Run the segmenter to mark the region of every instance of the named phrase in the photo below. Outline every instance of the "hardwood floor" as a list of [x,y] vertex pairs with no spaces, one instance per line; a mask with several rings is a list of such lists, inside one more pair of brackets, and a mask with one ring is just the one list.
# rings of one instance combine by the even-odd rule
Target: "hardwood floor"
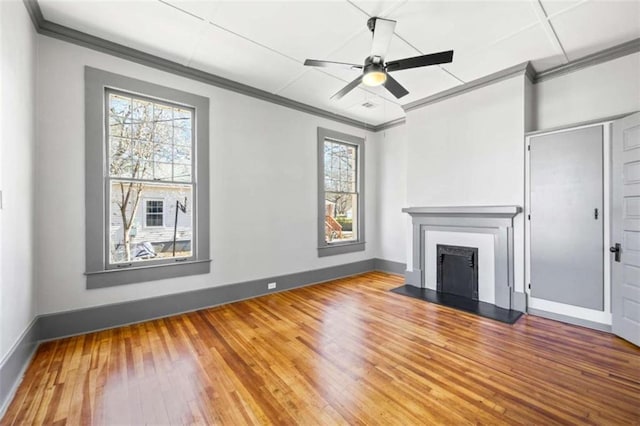
[[640,424],[640,349],[611,335],[527,315],[512,326],[388,292],[403,283],[401,277],[380,273],[368,274],[172,317],[42,344],[1,424],[216,424],[418,424],[515,423]]

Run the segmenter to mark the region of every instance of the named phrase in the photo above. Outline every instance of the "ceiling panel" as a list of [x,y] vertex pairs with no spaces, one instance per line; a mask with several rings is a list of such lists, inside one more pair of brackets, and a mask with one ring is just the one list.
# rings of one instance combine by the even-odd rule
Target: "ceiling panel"
[[469,53],[462,52],[454,57],[454,63],[444,66],[466,81],[474,80],[503,69],[531,60],[536,70],[547,69],[564,63],[564,58],[561,52],[557,52],[547,37],[541,23],[511,37],[482,50]]
[[396,32],[408,40],[425,54],[433,52],[453,49],[457,51],[470,51],[479,49],[506,36],[538,22],[537,17],[530,2],[514,1],[430,1],[426,2],[408,2],[388,17],[397,20]]
[[640,37],[640,1],[592,1],[581,5],[554,18],[551,21],[562,44],[570,60],[574,60],[587,55],[630,40]]
[[[355,89],[340,100],[330,100],[331,96],[343,87],[346,83],[328,74],[312,69],[282,91],[279,95],[342,115],[375,125],[405,116],[400,106],[386,102],[380,97],[360,89]],[[366,108],[361,105],[368,101],[376,106],[373,108]]]
[[577,6],[582,3],[588,0],[541,0],[541,4],[542,4],[546,13],[550,17],[563,12],[569,9]]
[[[301,65],[305,58],[323,59],[361,64],[371,51],[371,34],[366,27],[367,15],[384,17],[398,21],[386,61],[446,50],[455,49],[454,63],[443,66],[461,80],[470,81],[531,59],[538,72],[564,63],[564,58],[537,17],[537,0],[471,1],[432,0],[428,1],[385,0],[297,1],[259,1],[143,0],[132,1],[112,0],[37,0],[47,20],[267,91],[364,121],[377,124],[403,116],[400,105],[449,89],[461,82],[437,66],[395,72],[394,76],[410,93],[399,101],[383,88],[360,87],[338,102],[328,100],[331,95],[358,76],[358,71],[306,68]],[[640,36],[640,1],[540,0],[569,58],[573,60]],[[364,108],[363,103],[373,104],[373,108]]]
[[245,84],[273,93],[304,71],[303,66],[295,61],[220,29],[208,23],[208,28],[203,34],[194,51],[190,66]]
[[366,16],[345,1],[310,1],[296,2],[288,1],[236,2],[222,2],[213,19],[215,23],[236,33],[297,59],[301,63],[307,58],[319,59],[325,56],[340,46],[366,24]]
[[218,2],[197,0],[161,0],[164,4],[175,7],[182,10],[187,13],[195,15],[205,20],[213,19],[217,11],[220,7],[222,3]]
[[404,5],[408,0],[381,1],[377,0],[376,1],[366,0],[356,0],[351,2],[370,16],[377,17],[386,17],[391,12]]
[[202,21],[156,1],[119,2],[111,1],[87,1],[63,2],[52,0],[39,0],[43,15],[48,20],[121,44],[181,63],[185,62],[191,47],[197,39],[197,32],[206,24]]
[[[404,110],[398,105],[378,97],[365,93],[365,102],[356,104],[352,105],[346,110],[342,112],[342,114],[350,117],[373,125],[377,125],[405,117]],[[375,106],[366,108],[362,104],[366,102]]]

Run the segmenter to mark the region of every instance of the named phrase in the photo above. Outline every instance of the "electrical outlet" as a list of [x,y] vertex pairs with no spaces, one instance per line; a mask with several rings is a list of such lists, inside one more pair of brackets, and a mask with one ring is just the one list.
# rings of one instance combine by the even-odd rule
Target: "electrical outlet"
[[272,283],[268,283],[268,289],[271,290],[276,288],[276,282],[270,282]]

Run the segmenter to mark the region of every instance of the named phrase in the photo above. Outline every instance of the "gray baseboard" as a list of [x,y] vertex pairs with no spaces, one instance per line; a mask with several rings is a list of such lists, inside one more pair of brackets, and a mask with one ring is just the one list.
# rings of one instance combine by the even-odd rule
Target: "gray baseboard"
[[399,275],[403,275],[406,269],[406,264],[404,263],[393,261],[377,258],[374,259],[374,268],[375,270]]
[[524,293],[517,292],[513,292],[512,295],[513,299],[512,300],[512,305],[511,309],[521,312],[527,312],[527,295]]
[[404,272],[405,278],[405,282],[407,285],[411,285],[417,287],[422,287],[422,271],[419,269],[414,269],[412,270],[405,270]]
[[[132,324],[252,298],[268,294],[320,283],[375,270],[376,258],[314,270],[301,272],[170,295],[37,316],[25,331],[22,336],[0,365],[0,420],[8,407],[40,342]],[[380,260],[380,265],[390,269],[396,267],[395,262]],[[267,290],[267,283],[277,282],[277,290]]]
[[0,419],[2,418],[12,399],[37,348],[39,339],[38,320],[39,319],[35,318],[23,333],[14,346],[2,361],[0,365]]
[[600,323],[592,321],[579,319],[572,317],[533,308],[529,308],[528,311],[529,314],[570,324],[589,328],[597,330],[611,333],[612,330],[610,325]]
[[[178,314],[247,299],[331,280],[374,270],[374,259],[357,262],[320,269],[278,276],[169,295],[94,307],[39,316],[39,340],[47,340],[96,331]],[[277,282],[277,290],[266,290],[269,282]]]

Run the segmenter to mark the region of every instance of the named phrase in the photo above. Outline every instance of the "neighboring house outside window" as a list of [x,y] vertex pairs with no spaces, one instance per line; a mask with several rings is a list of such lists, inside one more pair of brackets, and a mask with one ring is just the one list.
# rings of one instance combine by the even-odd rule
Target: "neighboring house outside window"
[[[92,288],[209,272],[208,209],[208,100],[209,99],[86,67],[87,149],[87,286]],[[100,227],[96,222],[96,216],[107,219]]]
[[319,256],[325,256],[364,250],[364,140],[358,137],[318,127],[318,226]]

